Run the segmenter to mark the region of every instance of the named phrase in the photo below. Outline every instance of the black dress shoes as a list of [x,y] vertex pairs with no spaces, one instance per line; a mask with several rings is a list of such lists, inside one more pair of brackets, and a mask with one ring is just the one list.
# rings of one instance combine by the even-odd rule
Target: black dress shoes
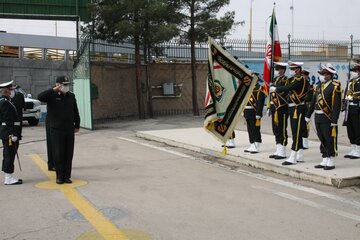
[[281,163],[283,164],[282,165],[286,166],[287,165],[294,165],[294,163],[289,162],[285,161]]
[[56,171],[55,167],[48,167],[48,171]]
[[5,183],[5,185],[19,185],[23,183],[22,179],[18,179],[17,182],[11,183]]
[[56,183],[59,184],[64,184],[64,180],[58,179],[56,179]]
[[314,168],[323,168],[326,167],[320,164],[319,165],[315,165]]
[[324,170],[330,170],[335,169],[335,166],[326,166],[325,165]]
[[70,179],[65,179],[64,182],[68,184],[71,184],[72,182],[72,180]]
[[279,156],[277,155],[273,158],[277,160],[286,159],[286,156]]

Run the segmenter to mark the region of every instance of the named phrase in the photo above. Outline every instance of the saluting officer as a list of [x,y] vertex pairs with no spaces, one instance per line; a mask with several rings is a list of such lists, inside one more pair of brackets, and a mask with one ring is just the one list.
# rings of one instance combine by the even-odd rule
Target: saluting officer
[[[283,93],[272,92],[270,95],[270,108],[272,119],[272,128],[276,143],[276,150],[273,154],[269,156],[269,158],[280,159],[286,159],[286,148],[288,141],[287,124],[288,126],[288,104],[286,100],[287,94]],[[287,63],[281,62],[274,62],[275,70],[275,76],[272,86],[276,87],[280,87],[288,85],[288,79],[285,75]]]
[[[263,86],[260,86],[259,82],[263,81],[259,77],[257,82],[248,101],[244,111],[244,117],[246,120],[248,133],[249,137],[250,147],[243,151],[253,153],[259,153],[260,145],[262,141],[261,137],[261,133],[260,131],[262,114],[266,95]],[[257,75],[259,74],[254,73]]]
[[313,99],[309,109],[306,115],[306,122],[309,122],[312,114],[315,110],[315,124],[318,137],[321,142],[320,151],[322,154],[322,162],[314,167],[317,168],[322,168],[325,170],[331,170],[335,168],[335,157],[337,154],[337,123],[341,108],[341,86],[339,81],[333,79],[335,74],[337,73],[334,67],[328,63],[319,71],[320,76],[320,84],[317,85]]
[[0,84],[0,87],[2,91],[2,95],[0,99],[0,120],[1,124],[0,129],[0,135],[2,140],[3,148],[3,154],[2,171],[5,172],[5,178],[4,185],[13,185],[22,184],[22,179],[18,179],[13,175],[14,171],[14,162],[18,147],[19,129],[20,124],[15,106],[10,102],[10,93],[12,89],[12,81],[6,83]]
[[39,100],[47,103],[48,122],[50,130],[51,144],[51,150],[55,164],[56,176],[56,184],[72,183],[71,178],[72,161],[74,148],[74,133],[79,131],[80,119],[75,96],[69,89],[70,82],[66,76],[61,76],[56,79],[56,86],[37,95]]
[[[306,107],[305,113],[308,110],[312,100],[314,93],[314,88],[313,84],[312,84],[309,76],[310,72],[309,70],[304,67],[302,71],[302,73],[305,78],[308,82],[309,84],[309,88],[305,98],[305,109]],[[308,149],[309,147],[308,141],[309,133],[310,128],[309,130],[308,124],[305,123],[305,119],[303,123],[307,127],[303,128],[302,137],[303,145],[303,149]]]
[[356,159],[360,159],[360,104],[359,106],[360,100],[360,64],[355,64],[350,72],[350,79],[347,90],[346,94],[347,104],[348,104],[347,111],[347,116],[346,125],[348,137],[350,141],[351,145],[351,149],[350,153],[344,156],[345,158]]
[[270,88],[270,93],[274,92],[279,93],[288,94],[288,100],[289,102],[288,107],[291,127],[292,133],[292,140],[291,155],[287,160],[282,163],[282,165],[292,165],[298,162],[303,162],[303,149],[302,136],[303,128],[307,127],[304,123],[305,108],[305,98],[308,90],[309,84],[308,82],[301,73],[303,62],[291,62],[289,61],[288,65],[294,76],[290,78],[288,85]]

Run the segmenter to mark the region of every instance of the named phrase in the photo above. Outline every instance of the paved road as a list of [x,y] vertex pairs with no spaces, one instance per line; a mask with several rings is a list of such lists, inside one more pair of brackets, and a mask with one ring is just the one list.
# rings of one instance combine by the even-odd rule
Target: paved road
[[73,168],[74,184],[59,187],[54,183],[54,176],[45,170],[46,151],[44,127],[25,127],[24,132],[24,144],[19,148],[23,171],[19,174],[25,180],[22,186],[0,186],[0,239],[28,240],[35,239],[130,239],[189,240],[286,239],[305,239],[330,240],[335,239],[358,240],[360,235],[360,189],[356,187],[340,189],[319,185],[240,166],[230,162],[136,138],[134,133],[138,130],[148,130],[178,128],[200,126],[202,118],[182,117],[135,121],[126,121],[99,124],[97,130],[91,132],[84,130],[76,137],[76,147]]

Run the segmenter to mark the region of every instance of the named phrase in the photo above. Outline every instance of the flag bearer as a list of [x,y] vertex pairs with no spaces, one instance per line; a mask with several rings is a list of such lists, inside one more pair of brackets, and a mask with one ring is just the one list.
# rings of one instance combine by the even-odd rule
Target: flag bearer
[[[269,158],[280,159],[286,159],[286,148],[288,136],[287,130],[288,118],[288,104],[286,100],[286,95],[288,94],[282,93],[272,92],[270,95],[270,110],[272,118],[272,128],[276,143],[276,150],[273,154],[269,156]],[[283,62],[274,62],[275,68],[275,76],[272,86],[277,87],[282,87],[288,85],[288,78],[285,76],[286,68],[288,64]]]

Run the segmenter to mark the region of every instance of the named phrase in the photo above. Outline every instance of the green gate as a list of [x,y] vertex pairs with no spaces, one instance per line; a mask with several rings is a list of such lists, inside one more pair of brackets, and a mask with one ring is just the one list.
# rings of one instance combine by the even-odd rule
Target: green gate
[[81,37],[80,46],[77,52],[78,56],[74,64],[75,65],[73,75],[74,83],[74,87],[73,89],[76,96],[80,116],[81,120],[80,127],[93,130],[92,114],[91,89],[91,79],[90,56],[90,37],[87,35]]

